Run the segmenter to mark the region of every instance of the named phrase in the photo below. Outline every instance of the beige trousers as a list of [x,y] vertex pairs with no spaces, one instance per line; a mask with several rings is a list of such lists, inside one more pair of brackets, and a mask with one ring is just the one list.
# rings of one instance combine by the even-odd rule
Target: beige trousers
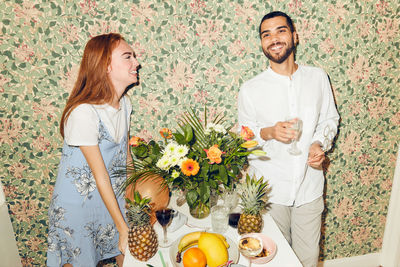
[[304,267],[313,267],[317,266],[319,253],[319,243],[321,232],[321,216],[324,206],[323,198],[320,197],[311,202],[298,207],[281,205],[277,204],[272,204],[269,212],[288,242],[289,243]]

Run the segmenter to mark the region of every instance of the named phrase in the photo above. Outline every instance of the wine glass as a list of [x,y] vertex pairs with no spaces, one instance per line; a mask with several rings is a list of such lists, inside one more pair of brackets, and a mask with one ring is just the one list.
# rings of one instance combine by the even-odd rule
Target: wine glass
[[228,206],[229,211],[233,210],[238,205],[239,197],[239,196],[236,190],[234,189],[225,189],[225,191],[223,194],[223,198],[224,204],[227,208]]
[[159,244],[160,247],[167,247],[171,245],[167,237],[167,229],[166,229],[172,218],[175,211],[172,209],[168,208],[164,208],[156,211],[156,217],[158,222],[159,222],[163,229],[163,239]]
[[259,237],[255,234],[245,234],[240,237],[239,243],[238,247],[241,254],[249,259],[249,267],[251,267],[251,258],[256,256],[259,254],[263,251],[263,243],[260,237]]
[[303,123],[301,119],[289,117],[286,121],[288,122],[292,122],[292,125],[290,129],[295,130],[296,132],[296,138],[295,138],[291,140],[291,144],[288,150],[288,152],[292,155],[299,155],[302,153],[300,149],[297,146],[297,141],[300,135],[301,130],[302,132],[302,127]]

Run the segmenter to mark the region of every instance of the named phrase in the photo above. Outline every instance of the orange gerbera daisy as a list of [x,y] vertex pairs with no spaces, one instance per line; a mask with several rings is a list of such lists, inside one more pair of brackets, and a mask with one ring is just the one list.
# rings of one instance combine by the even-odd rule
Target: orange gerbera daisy
[[183,172],[186,176],[190,176],[193,175],[193,176],[197,174],[200,168],[198,162],[192,159],[186,159],[182,164],[181,168],[182,174]]
[[160,134],[163,138],[168,139],[172,138],[172,131],[168,128],[163,128],[160,130]]

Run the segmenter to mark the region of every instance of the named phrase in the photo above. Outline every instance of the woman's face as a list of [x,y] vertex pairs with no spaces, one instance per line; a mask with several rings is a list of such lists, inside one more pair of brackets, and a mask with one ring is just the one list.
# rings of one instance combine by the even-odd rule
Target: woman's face
[[125,40],[121,40],[115,49],[113,50],[111,58],[111,62],[108,68],[108,74],[110,79],[114,86],[118,96],[120,97],[128,86],[138,82],[138,75],[137,71],[139,67],[139,63],[136,58],[133,50]]

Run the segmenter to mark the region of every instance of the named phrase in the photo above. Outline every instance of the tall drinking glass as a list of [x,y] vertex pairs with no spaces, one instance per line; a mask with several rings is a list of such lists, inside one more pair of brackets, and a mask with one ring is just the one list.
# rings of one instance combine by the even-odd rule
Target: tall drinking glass
[[225,233],[228,227],[228,216],[229,210],[226,206],[220,205],[216,205],[211,208],[211,217],[212,229],[214,232],[221,233],[221,234]]
[[170,223],[174,213],[174,210],[169,208],[164,208],[166,209],[161,209],[156,211],[156,217],[158,222],[159,222],[163,229],[163,239],[159,244],[160,247],[168,247],[172,244],[170,243],[167,237],[167,229],[166,229],[169,224]]

